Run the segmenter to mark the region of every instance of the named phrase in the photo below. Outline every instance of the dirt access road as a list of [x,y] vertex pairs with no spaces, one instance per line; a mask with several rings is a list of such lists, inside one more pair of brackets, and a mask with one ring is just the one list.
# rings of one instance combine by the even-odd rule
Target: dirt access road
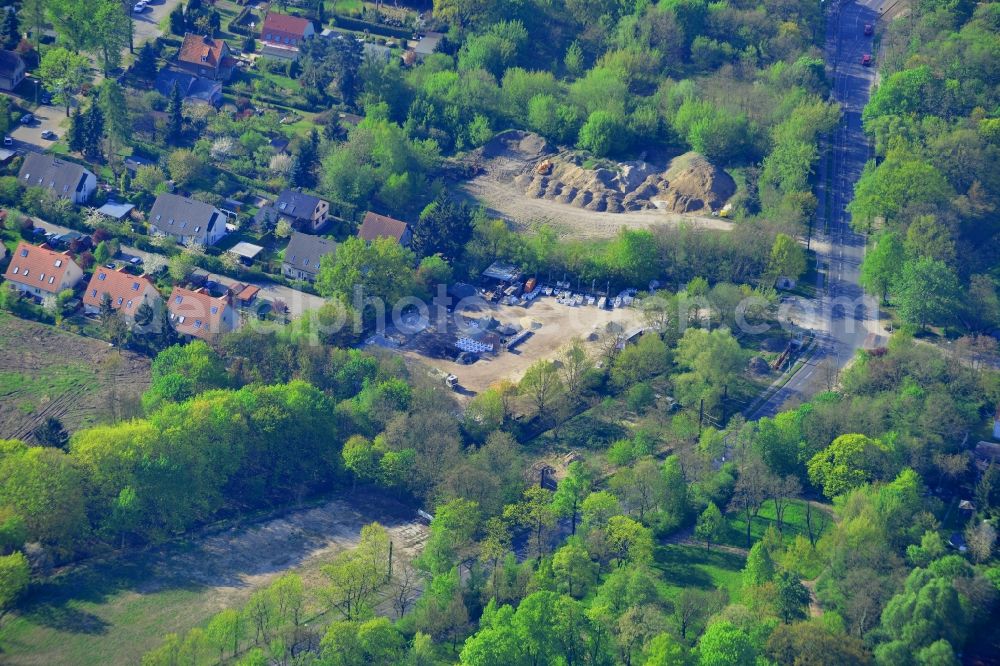
[[485,205],[490,214],[505,219],[519,229],[530,230],[540,224],[549,224],[560,236],[578,239],[595,240],[611,238],[622,229],[644,229],[657,226],[673,226],[687,224],[701,228],[729,231],[732,227],[732,223],[716,218],[687,214],[681,214],[660,210],[647,210],[621,213],[599,212],[578,208],[547,199],[536,199],[519,192],[512,182],[504,182],[486,173],[460,185],[460,189],[474,199]]
[[7,617],[0,632],[0,660],[5,664],[37,665],[60,664],[138,664],[143,654],[159,645],[169,631],[182,634],[224,608],[241,606],[253,592],[289,571],[301,575],[307,594],[306,621],[324,608],[315,593],[325,584],[321,569],[336,553],[357,545],[361,527],[374,521],[386,526],[394,545],[394,570],[420,552],[427,535],[427,528],[413,521],[409,510],[382,497],[359,494],[355,497],[331,500],[248,525],[191,534],[184,540],[151,550],[76,566],[35,587],[18,612]]

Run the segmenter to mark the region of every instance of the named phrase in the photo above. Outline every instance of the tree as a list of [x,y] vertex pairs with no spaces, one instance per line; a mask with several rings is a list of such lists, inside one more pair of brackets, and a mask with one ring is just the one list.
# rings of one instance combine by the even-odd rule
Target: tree
[[64,427],[60,420],[54,416],[46,417],[44,422],[36,428],[32,433],[35,438],[41,445],[65,449],[69,440],[69,434]]
[[206,629],[206,633],[210,643],[216,646],[219,651],[219,662],[223,661],[225,650],[230,650],[233,657],[237,655],[240,643],[244,635],[244,628],[243,617],[236,609],[224,609],[211,618]]
[[541,360],[531,365],[526,371],[519,384],[519,391],[524,395],[528,396],[536,409],[536,413],[541,420],[548,417],[547,410],[562,391],[562,384],[557,367],[551,361]]
[[583,387],[584,380],[594,367],[594,362],[583,345],[582,341],[578,338],[570,340],[570,345],[565,349],[561,357],[563,380],[570,396],[578,398]]
[[627,139],[626,132],[625,119],[619,114],[604,110],[596,110],[590,114],[587,120],[580,129],[577,144],[579,148],[589,151],[600,157],[605,157],[620,152],[624,147]]
[[177,184],[183,187],[191,186],[204,176],[205,168],[205,163],[197,154],[190,150],[184,149],[178,149],[170,153],[167,164],[171,177]]
[[960,286],[954,273],[943,262],[927,257],[909,261],[904,264],[897,287],[898,294],[897,301],[901,317],[906,321],[924,328],[929,324],[946,323],[954,317],[960,302]]
[[133,72],[140,78],[146,81],[151,81],[155,79],[158,71],[158,66],[157,55],[152,41],[148,41],[143,44],[140,50],[133,68]]
[[695,529],[695,536],[699,539],[705,541],[706,548],[709,552],[712,541],[718,541],[721,537],[725,528],[725,523],[721,512],[713,502],[709,502],[708,506],[700,515],[697,521]]
[[92,102],[83,118],[83,144],[82,151],[85,156],[90,159],[95,160],[100,158],[102,154],[102,150],[101,145],[104,134],[104,115],[98,103]]
[[16,552],[9,555],[0,556],[0,610],[8,610],[28,586],[30,578],[29,564],[24,554],[20,552]]
[[746,547],[750,548],[752,542],[751,531],[752,521],[768,497],[776,479],[766,467],[761,459],[753,452],[741,462],[738,476],[730,503],[730,510],[743,512],[746,524]]
[[348,621],[363,617],[371,611],[371,605],[379,588],[385,583],[388,566],[389,538],[384,528],[375,522],[362,528],[359,545],[355,549],[338,553],[329,564],[322,567],[323,573],[329,578],[330,584],[324,591],[324,595],[330,605],[340,611]]
[[0,38],[3,42],[3,48],[7,50],[13,50],[17,47],[21,40],[21,34],[18,17],[16,11],[5,11],[3,21],[0,25]]
[[857,666],[869,666],[873,660],[860,639],[830,629],[818,618],[811,621],[780,625],[775,628],[767,642],[767,654],[780,664],[853,664]]
[[685,666],[689,663],[688,650],[669,633],[665,632],[653,638],[646,647],[647,659],[644,666]]
[[981,563],[988,561],[992,555],[995,546],[997,535],[996,529],[987,521],[981,521],[978,525],[970,524],[965,531],[965,538],[970,552],[973,558],[976,562]]
[[317,291],[328,298],[336,296],[353,298],[358,288],[364,301],[377,301],[392,306],[400,299],[415,292],[415,278],[413,268],[414,254],[392,238],[378,238],[369,243],[355,236],[339,245],[335,255],[325,255],[322,259],[316,282]]
[[592,561],[588,552],[578,541],[574,540],[561,547],[553,554],[552,563],[552,571],[562,590],[570,596],[578,599],[585,597],[589,590],[597,582],[597,565]]
[[167,113],[168,114],[165,138],[166,142],[173,145],[179,145],[183,138],[183,99],[177,83],[175,82],[172,88]]
[[567,475],[560,481],[552,499],[553,506],[559,516],[571,518],[571,534],[576,535],[577,522],[582,502],[592,489],[592,480],[589,472],[580,461],[573,461],[569,466]]
[[130,15],[125,13],[121,0],[92,0],[88,3],[90,20],[88,28],[88,37],[98,51],[99,59],[103,66],[105,76],[113,69],[120,65],[122,51],[129,46],[132,29],[132,20]]
[[677,393],[683,405],[696,406],[701,398],[711,405],[719,399],[723,390],[743,368],[744,354],[728,329],[722,328],[710,332],[703,329],[688,328],[678,343],[675,359],[678,364],[688,370],[676,378]]
[[765,584],[771,581],[775,574],[775,567],[770,555],[762,541],[759,541],[752,546],[748,555],[745,567],[743,571],[743,579],[744,585],[757,587]]
[[889,231],[879,236],[870,250],[866,253],[862,263],[859,281],[869,292],[879,295],[883,303],[888,303],[888,295],[898,277],[905,258],[903,247],[896,233]]
[[634,520],[626,516],[613,516],[608,520],[607,537],[608,543],[618,562],[619,567],[627,565],[652,565],[654,546],[652,531]]
[[710,625],[700,639],[698,645],[699,659],[698,666],[752,666],[756,661],[756,655],[750,636],[743,630],[728,621],[722,620]]
[[446,260],[453,261],[461,257],[465,246],[472,234],[471,212],[466,204],[452,200],[446,193],[442,192],[421,211],[416,224],[413,225],[411,246],[418,256],[423,257],[439,254]]
[[801,582],[795,574],[786,570],[779,573],[775,579],[776,587],[776,603],[780,617],[787,624],[795,620],[807,618],[807,611],[810,600],[810,592]]
[[831,498],[844,493],[863,484],[885,476],[888,450],[885,444],[861,434],[846,434],[838,437],[825,449],[811,458],[807,465],[810,480],[816,485],[822,487],[824,494]]
[[551,504],[551,495],[549,491],[538,486],[532,486],[523,492],[523,500],[517,504],[509,505],[504,509],[504,518],[530,530],[533,549],[540,561],[545,551],[548,532],[556,523],[557,516]]
[[89,69],[90,62],[84,55],[71,52],[61,47],[56,47],[47,51],[42,58],[38,71],[39,75],[53,92],[53,100],[64,105],[66,116],[69,117],[73,98],[90,78]]
[[779,232],[775,238],[771,251],[769,266],[769,273],[775,277],[784,276],[796,281],[807,269],[807,261],[805,252],[801,245],[788,235]]
[[[107,79],[101,84],[98,99],[98,104],[103,116],[104,124],[109,145],[109,153],[113,155],[117,154],[119,146],[127,144],[133,131],[133,127],[129,115],[128,107],[122,86],[112,79]],[[122,172],[127,174],[127,169]]]
[[159,166],[153,165],[144,165],[137,168],[133,184],[141,190],[151,194],[155,193],[165,181],[166,177],[163,171]]

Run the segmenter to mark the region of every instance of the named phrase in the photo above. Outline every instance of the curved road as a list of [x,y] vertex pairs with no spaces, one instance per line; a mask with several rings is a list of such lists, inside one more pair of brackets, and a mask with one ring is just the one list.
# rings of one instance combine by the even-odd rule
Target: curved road
[[858,283],[860,266],[865,250],[865,237],[852,231],[846,207],[852,198],[854,185],[870,155],[869,141],[863,131],[861,113],[868,100],[875,75],[874,68],[861,65],[862,56],[872,53],[872,37],[864,35],[865,23],[876,26],[884,3],[879,0],[840,1],[831,8],[827,22],[826,53],[828,73],[832,72],[833,96],[843,109],[839,127],[827,139],[819,170],[817,227],[812,246],[817,255],[817,300],[792,301],[786,315],[798,325],[813,332],[816,340],[815,352],[791,379],[764,402],[751,408],[748,418],[774,416],[785,405],[805,401],[816,393],[827,389],[833,374],[849,363],[858,348],[874,348],[884,342],[878,316],[878,301],[865,295]]

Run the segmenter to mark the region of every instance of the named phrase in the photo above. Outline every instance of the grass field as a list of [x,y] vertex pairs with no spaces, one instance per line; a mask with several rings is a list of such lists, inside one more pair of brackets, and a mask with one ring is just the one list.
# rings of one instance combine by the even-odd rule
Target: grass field
[[[804,500],[791,501],[785,512],[782,532],[786,544],[797,535],[808,536],[806,522],[806,506]],[[741,514],[730,513],[726,515],[727,529],[720,542],[724,544],[747,549],[745,520]],[[776,525],[773,503],[769,501],[764,504],[757,517],[751,522],[751,542],[754,543],[762,537],[770,526]],[[831,525],[830,512],[817,508],[814,504],[812,513],[813,525],[817,535],[821,533]]]
[[330,500],[246,526],[193,534],[188,539],[143,552],[74,567],[33,588],[16,613],[7,614],[0,626],[0,663],[27,665],[75,665],[138,664],[143,654],[158,646],[167,632],[181,633],[203,624],[221,609],[241,606],[254,590],[265,586],[282,573],[297,572],[313,595],[306,612],[307,618],[322,610],[316,593],[326,580],[319,569],[337,552],[355,545],[362,525],[378,520],[388,528],[397,557],[410,558],[420,550],[427,532],[423,526],[412,522],[408,511],[381,497],[366,497],[351,504],[341,500]]
[[732,600],[738,598],[742,582],[742,570],[745,564],[745,558],[738,554],[713,548],[710,552],[701,546],[681,544],[671,544],[656,549],[654,567],[660,570],[667,585],[666,593],[671,596],[682,589],[691,587],[707,590],[713,590],[721,587],[727,589]]
[[149,359],[129,352],[120,353],[103,342],[34,322],[23,320],[6,313],[0,313],[0,414],[0,438],[26,438],[37,425],[50,416],[58,417],[69,431],[114,417],[128,417],[130,408],[138,405],[139,397],[149,384]]

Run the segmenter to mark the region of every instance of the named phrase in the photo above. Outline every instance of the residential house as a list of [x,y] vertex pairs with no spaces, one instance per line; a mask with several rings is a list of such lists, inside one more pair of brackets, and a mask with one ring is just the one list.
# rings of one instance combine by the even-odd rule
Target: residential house
[[315,30],[311,21],[304,18],[274,13],[268,13],[265,18],[260,37],[262,44],[261,52],[263,55],[294,60],[298,58],[300,45],[306,40],[315,36]]
[[148,220],[152,234],[172,237],[178,242],[186,245],[194,243],[206,246],[213,245],[226,234],[226,215],[210,204],[174,194],[165,193],[158,196],[149,214]]
[[274,203],[262,209],[258,215],[258,221],[264,221],[270,224],[274,224],[281,220],[288,221],[296,231],[316,232],[326,224],[329,216],[329,203],[315,196],[291,189],[284,189]]
[[216,107],[221,103],[223,95],[223,87],[222,82],[207,77],[197,76],[189,73],[171,69],[163,69],[158,73],[153,87],[161,94],[170,97],[173,93],[173,89],[176,85],[183,99],[194,104],[209,104]]
[[95,271],[84,293],[83,302],[85,310],[90,313],[99,313],[106,293],[111,298],[111,307],[128,320],[133,320],[138,309],[145,303],[153,307],[162,302],[162,298],[152,281],[146,276],[134,276],[124,271],[124,269],[114,270],[99,266]]
[[219,297],[214,297],[204,289],[192,290],[180,287],[174,287],[167,304],[170,321],[179,334],[195,337],[210,341],[235,329],[237,324],[237,315],[231,304],[231,297],[229,293]]
[[25,77],[26,71],[26,65],[24,60],[18,53],[8,50],[0,50],[0,90],[7,91],[11,91],[18,87]]
[[218,81],[227,81],[231,77],[236,61],[225,41],[191,33],[187,33],[179,51],[176,66],[185,71],[200,77],[205,77]]
[[[437,50],[444,37],[443,33],[430,31],[420,36],[418,40],[409,42],[407,50],[404,54],[404,64],[412,65],[416,62],[422,61]],[[405,57],[409,54],[409,58]]]
[[18,175],[19,181],[24,188],[37,187],[44,188],[60,199],[67,199],[76,204],[82,204],[89,200],[98,185],[95,174],[78,164],[35,152],[29,152],[25,158]]
[[387,216],[380,215],[370,211],[366,213],[357,235],[369,243],[377,238],[393,238],[405,247],[409,247],[412,237],[412,232],[406,223]]
[[3,277],[21,291],[39,298],[49,295],[55,295],[64,290],[74,288],[81,279],[83,274],[82,270],[72,259],[68,253],[55,251],[44,246],[34,246],[20,241]]
[[285,251],[282,267],[282,274],[290,279],[314,282],[318,274],[321,258],[326,255],[335,253],[336,243],[329,239],[298,232],[294,232]]

